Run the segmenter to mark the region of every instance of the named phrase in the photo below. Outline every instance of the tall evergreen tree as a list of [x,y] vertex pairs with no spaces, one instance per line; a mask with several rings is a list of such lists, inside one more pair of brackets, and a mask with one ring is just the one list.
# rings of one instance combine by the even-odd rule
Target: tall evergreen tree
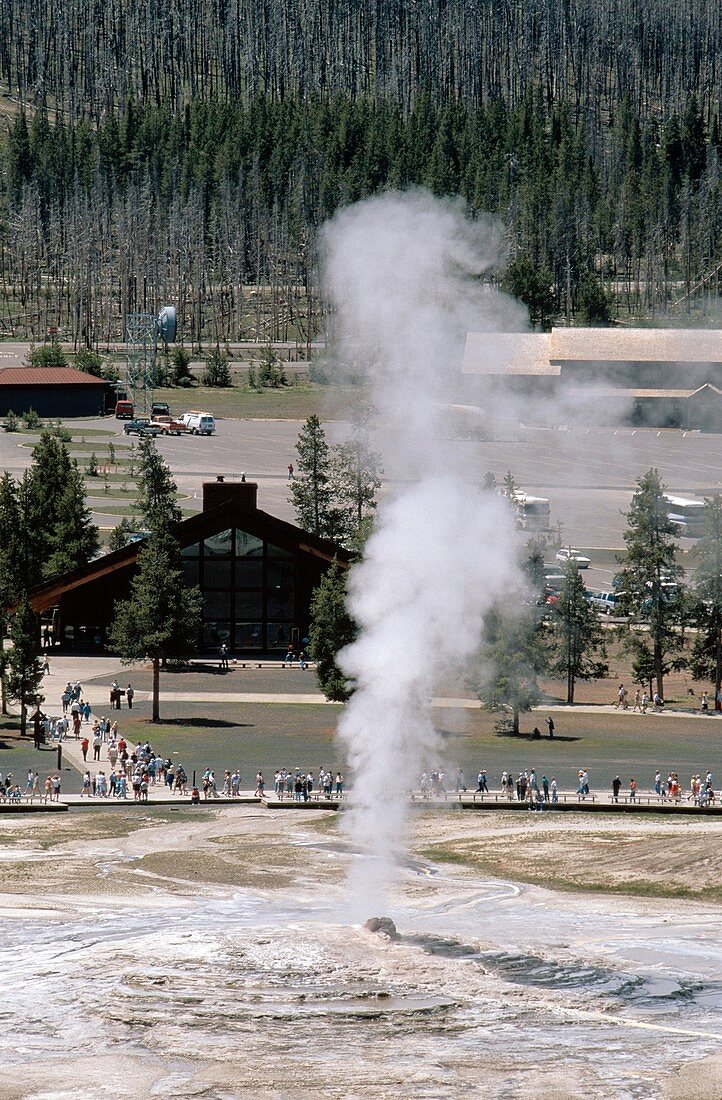
[[551,608],[553,633],[551,643],[552,653],[549,671],[566,679],[566,703],[573,704],[576,681],[597,679],[606,675],[609,667],[605,659],[604,633],[595,610],[584,597],[584,583],[575,562],[569,560],[562,568],[564,578],[559,599]]
[[360,548],[370,532],[372,519],[376,508],[376,494],[381,485],[382,463],[380,454],[371,448],[369,430],[369,414],[365,409],[353,416],[352,432],[349,441],[334,448],[332,457],[331,484],[334,505],[342,516],[339,534],[331,536],[350,545]]
[[47,541],[48,557],[43,566],[43,573],[46,578],[70,571],[90,561],[98,551],[100,544],[99,534],[85,502],[85,491],[84,482],[76,464],[73,460],[59,504],[58,517],[52,530],[48,532]]
[[693,644],[690,659],[690,668],[695,679],[714,682],[715,706],[722,690],[722,499],[718,494],[706,501],[705,515],[706,523],[705,534],[695,547],[696,573],[693,593],[695,602],[694,614],[698,625],[698,631]]
[[627,553],[619,560],[622,565],[620,587],[623,609],[633,615],[643,615],[648,621],[648,629],[643,632],[630,625],[626,644],[635,656],[635,670],[640,681],[649,675],[662,699],[664,677],[671,667],[679,666],[683,641],[679,628],[681,608],[681,595],[678,589],[670,588],[681,580],[684,571],[677,563],[677,547],[674,524],[669,520],[669,506],[658,470],[653,468],[639,479],[627,517],[627,528],[624,533]]
[[22,589],[22,577],[20,571],[24,534],[17,485],[9,473],[5,472],[0,479],[0,704],[3,714],[7,714],[7,692],[6,675],[8,654],[4,647],[8,616],[8,609],[14,606]]
[[521,714],[530,710],[541,698],[538,682],[538,676],[544,662],[542,641],[536,608],[522,607],[518,613],[505,613],[498,609],[487,617],[485,628],[486,642],[482,650],[480,671],[477,683],[478,697],[488,709],[494,711],[511,712],[511,730],[515,736],[519,734]]
[[313,593],[310,611],[311,622],[310,631],[311,653],[317,664],[317,676],[320,687],[327,699],[340,702],[346,701],[352,693],[353,685],[338,667],[336,658],[339,651],[354,641],[357,633],[357,626],[346,609],[347,573],[335,560]]
[[306,421],[300,433],[296,447],[298,458],[296,475],[290,486],[291,497],[299,526],[316,535],[325,536],[328,530],[331,501],[331,452],[321,422],[316,414],[312,414]]
[[11,617],[11,627],[13,646],[8,656],[8,694],[20,704],[21,716],[20,736],[25,736],[27,728],[27,707],[37,706],[41,700],[39,689],[43,675],[42,663],[40,659],[41,648],[39,620],[24,597]]
[[170,469],[160,454],[152,437],[142,436],[139,441],[138,507],[146,524],[151,531],[160,526],[168,526],[180,521],[182,514],[177,505],[178,491]]
[[185,587],[179,544],[164,523],[157,523],[139,555],[137,574],[132,581],[130,599],[117,602],[109,636],[111,647],[120,654],[124,664],[150,657],[152,664],[152,721],[160,721],[160,670],[169,658],[183,658],[193,653],[197,647],[202,598],[199,588]]

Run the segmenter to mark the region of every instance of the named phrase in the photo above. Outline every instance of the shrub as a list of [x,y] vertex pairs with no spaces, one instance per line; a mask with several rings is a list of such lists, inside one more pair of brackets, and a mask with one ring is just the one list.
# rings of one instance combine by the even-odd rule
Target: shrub
[[3,422],[4,430],[8,432],[16,432],[18,429],[18,419],[12,410],[9,410]]
[[29,365],[33,367],[54,368],[68,366],[67,356],[55,338],[51,343],[35,348],[31,348],[28,358]]
[[23,425],[28,429],[35,429],[41,426],[41,419],[38,413],[33,408],[29,408],[26,412],[22,414]]
[[75,364],[78,369],[96,377],[102,378],[104,375],[103,364],[103,360],[99,354],[92,349],[84,348],[77,353],[75,360]]
[[219,388],[225,388],[232,386],[232,381],[230,372],[228,355],[225,351],[221,351],[217,346],[209,355],[203,377],[203,384],[210,387]]

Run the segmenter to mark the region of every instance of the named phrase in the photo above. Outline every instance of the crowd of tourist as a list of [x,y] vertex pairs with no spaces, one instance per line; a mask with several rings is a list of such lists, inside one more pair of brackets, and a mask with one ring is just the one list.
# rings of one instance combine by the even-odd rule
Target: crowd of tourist
[[[499,794],[513,801],[524,802],[535,808],[559,802],[559,786],[556,777],[538,776],[535,768],[518,771],[503,770],[499,778],[498,786],[490,790],[487,769],[481,768],[478,773],[474,794]],[[692,775],[686,788],[682,785],[677,772],[669,772],[666,781],[658,769],[647,794],[657,796],[661,802],[678,802],[687,801],[700,806],[710,806],[722,799],[722,791],[717,795],[714,788],[712,772],[708,769],[703,777],[701,773]],[[421,773],[419,788],[422,799],[441,798],[447,800],[450,785],[447,774],[441,769]],[[573,792],[580,801],[592,796],[588,769],[578,769],[577,786]],[[459,768],[453,777],[453,789],[456,794],[468,792],[463,770]],[[619,802],[624,784],[618,774],[611,783],[611,797],[615,804]],[[636,801],[638,793],[638,779],[631,777],[625,793],[629,801]]]

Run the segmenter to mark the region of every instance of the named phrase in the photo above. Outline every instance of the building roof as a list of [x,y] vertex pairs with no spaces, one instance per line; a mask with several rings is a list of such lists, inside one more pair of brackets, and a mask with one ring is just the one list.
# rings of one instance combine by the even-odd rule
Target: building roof
[[722,363],[722,329],[655,329],[618,327],[608,328],[572,328],[554,327],[551,332],[549,357],[553,361],[625,362]]
[[0,370],[0,385],[22,386],[27,385],[34,386],[71,385],[90,385],[108,387],[108,381],[70,367],[9,367]]
[[632,388],[604,386],[600,387],[594,386],[571,388],[566,391],[571,398],[577,398],[630,399],[679,399],[684,400],[708,392],[711,398],[722,398],[722,391],[710,383],[706,383],[696,389],[670,389]]
[[[331,563],[335,558],[344,568],[351,562],[351,553],[331,541],[314,535],[255,507],[255,491],[258,487],[253,483],[243,483],[243,488],[254,491],[248,497],[246,503],[230,498],[208,507],[204,497],[204,510],[182,521],[175,526],[174,533],[182,548],[191,545],[229,527],[238,527],[249,533],[289,548],[293,546],[301,552]],[[28,595],[31,607],[37,612],[53,607],[65,593],[120,570],[133,568],[145,544],[142,540],[101,556],[81,567],[53,578],[31,589]],[[232,489],[234,483],[226,483]]]
[[555,376],[560,375],[560,365],[550,362],[551,335],[547,333],[498,333],[472,332],[467,334],[463,363],[462,373],[489,376],[501,375],[506,376],[520,375]]

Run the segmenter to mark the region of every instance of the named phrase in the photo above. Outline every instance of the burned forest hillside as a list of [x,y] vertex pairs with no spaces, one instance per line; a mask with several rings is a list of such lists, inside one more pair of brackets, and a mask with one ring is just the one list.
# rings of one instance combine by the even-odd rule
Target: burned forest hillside
[[388,187],[425,186],[437,194],[462,197],[473,214],[494,213],[503,224],[504,252],[494,277],[528,303],[534,322],[604,323],[622,318],[690,324],[715,321],[722,257],[722,194],[720,190],[722,14],[714,0],[383,0],[166,0],[63,0],[0,0],[0,335],[42,337],[51,327],[80,345],[98,346],[122,336],[126,314],[168,300],[177,304],[187,340],[311,339],[323,323],[314,263],[316,229],[337,207]]

